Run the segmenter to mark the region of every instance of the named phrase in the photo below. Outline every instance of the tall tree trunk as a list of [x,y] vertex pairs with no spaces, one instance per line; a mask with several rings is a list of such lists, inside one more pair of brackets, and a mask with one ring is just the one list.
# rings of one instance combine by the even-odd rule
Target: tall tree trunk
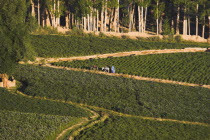
[[119,4],[119,0],[118,0],[118,4],[117,13],[117,32],[119,32],[120,22],[120,18],[119,20],[120,15],[119,6],[120,2]]
[[191,31],[190,20],[190,16],[188,16],[188,35],[191,35]]
[[101,17],[101,22],[100,31],[103,32],[104,30],[103,31],[104,26],[103,22],[104,24],[104,6],[102,4]]
[[87,21],[88,19],[87,23],[89,24],[87,24],[88,28],[88,31],[90,31],[90,17],[88,13],[87,16]]
[[196,36],[198,36],[198,11],[199,5],[197,3],[196,8]]
[[40,25],[40,5],[39,0],[38,1],[38,25]]
[[141,31],[143,34],[144,28],[144,10],[142,5],[141,10],[141,14],[142,12],[141,17]]
[[159,13],[158,9],[159,3],[157,0],[157,15],[156,19],[157,29],[157,36],[159,33],[159,16],[158,18]]
[[96,11],[97,16],[96,23],[96,32],[98,32],[98,26],[99,18],[99,14],[98,10],[96,10],[97,12]]
[[104,32],[106,32],[106,28],[107,16],[107,0],[106,0],[105,4],[105,8],[104,21]]
[[203,23],[204,21],[202,28],[202,36],[204,39],[205,27],[205,17],[204,15],[204,19]]
[[85,23],[87,23],[85,15],[83,18],[84,22],[83,28],[85,32],[87,29],[87,24]]
[[[60,26],[60,15],[59,13],[56,18],[57,26]],[[57,3],[57,5],[58,9],[57,7],[58,14],[60,11],[60,1],[58,0]]]
[[138,22],[139,30],[138,28],[139,32],[143,32],[141,30],[141,25],[142,27],[141,22],[141,13],[140,6],[138,6]]
[[147,14],[148,8],[146,5],[145,12],[144,25],[144,31],[143,31],[145,34],[146,28],[147,18]]
[[179,26],[180,16],[180,6],[178,6],[177,10],[177,14],[176,27],[176,35],[179,35],[180,34],[179,30]]
[[31,2],[31,16],[35,17],[35,5],[33,1],[34,0],[29,1]]
[[184,15],[183,28],[183,35],[187,35],[187,22],[186,11],[186,7],[184,10]]

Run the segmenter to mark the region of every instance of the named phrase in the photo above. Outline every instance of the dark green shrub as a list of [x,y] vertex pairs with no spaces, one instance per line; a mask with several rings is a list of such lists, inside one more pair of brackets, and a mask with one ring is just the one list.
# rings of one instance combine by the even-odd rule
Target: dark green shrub
[[180,35],[176,35],[174,39],[175,39],[175,41],[179,43],[183,41],[182,37]]

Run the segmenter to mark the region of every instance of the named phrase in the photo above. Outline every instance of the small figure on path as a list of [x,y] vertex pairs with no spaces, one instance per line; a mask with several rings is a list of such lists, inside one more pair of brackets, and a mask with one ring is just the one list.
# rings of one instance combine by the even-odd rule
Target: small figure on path
[[113,65],[111,68],[111,73],[115,73],[115,67]]

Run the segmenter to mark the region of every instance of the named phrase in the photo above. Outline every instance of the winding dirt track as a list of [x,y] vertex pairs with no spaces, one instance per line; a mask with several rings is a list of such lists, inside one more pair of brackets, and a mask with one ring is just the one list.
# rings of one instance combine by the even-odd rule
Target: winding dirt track
[[63,69],[67,70],[76,71],[86,72],[100,74],[112,76],[121,77],[134,79],[139,80],[151,81],[155,82],[164,83],[175,84],[187,86],[200,87],[206,88],[210,89],[210,85],[203,85],[190,83],[175,81],[168,80],[162,79],[152,78],[137,76],[125,74],[115,73],[109,73],[101,71],[91,70],[84,69],[74,68],[63,67],[50,65],[51,64],[47,64],[43,66],[48,67],[59,69]]
[[104,54],[100,54],[85,56],[72,57],[66,58],[36,58],[36,60],[37,62],[41,60],[45,59],[47,63],[57,62],[62,61],[67,61],[80,60],[84,60],[92,58],[101,58],[114,57],[118,57],[134,55],[145,55],[154,54],[169,53],[173,53],[190,52],[204,52],[208,50],[205,48],[185,48],[183,49],[172,49],[156,50],[150,50],[136,51],[124,52],[112,53]]

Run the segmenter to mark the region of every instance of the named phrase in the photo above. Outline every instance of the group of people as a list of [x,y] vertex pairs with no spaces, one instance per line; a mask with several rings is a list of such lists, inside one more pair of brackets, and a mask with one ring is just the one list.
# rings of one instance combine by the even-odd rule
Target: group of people
[[[109,67],[111,66],[105,66],[104,68],[103,66],[101,70],[105,72],[111,73],[115,73],[115,67],[113,66]],[[98,70],[99,68],[95,65],[91,67],[91,70]]]
[[111,66],[105,66],[107,67],[102,67],[102,71],[104,71],[110,73],[115,73],[115,67],[113,66],[109,67]]

